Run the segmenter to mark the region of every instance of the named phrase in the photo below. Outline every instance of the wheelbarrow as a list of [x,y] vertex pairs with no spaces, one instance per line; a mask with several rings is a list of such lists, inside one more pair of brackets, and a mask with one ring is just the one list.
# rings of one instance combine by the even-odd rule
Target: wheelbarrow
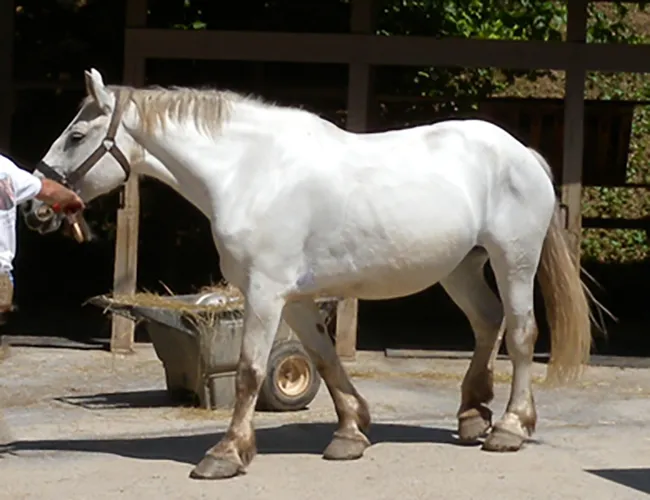
[[[114,314],[118,314],[143,324],[157,354],[164,367],[167,391],[172,400],[208,409],[228,409],[233,407],[235,400],[235,375],[243,332],[243,309],[238,306],[223,308],[232,298],[217,291],[197,294],[168,296],[154,304],[139,305],[131,297],[117,298],[103,295],[91,298],[90,303]],[[295,411],[303,409],[311,403],[320,388],[321,380],[315,366],[291,328],[282,321],[270,353],[266,376],[260,391],[257,409],[269,411]],[[319,299],[319,307],[327,324],[336,307],[336,299]]]

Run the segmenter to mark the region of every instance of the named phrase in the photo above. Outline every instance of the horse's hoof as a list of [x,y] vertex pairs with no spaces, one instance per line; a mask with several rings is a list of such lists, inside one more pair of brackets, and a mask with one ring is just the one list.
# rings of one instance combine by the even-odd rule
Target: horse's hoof
[[219,457],[207,454],[200,462],[190,473],[190,478],[195,479],[211,480],[218,479],[226,479],[245,473],[245,469],[241,463],[237,463],[233,458]]
[[483,444],[482,449],[486,451],[501,452],[511,452],[518,451],[523,445],[526,439],[524,436],[496,427],[495,427],[489,435]]
[[349,437],[335,436],[323,453],[323,458],[329,460],[353,460],[361,458],[365,450],[370,446],[370,441],[362,434],[357,435],[359,436]]
[[485,419],[477,413],[476,415],[460,418],[458,423],[459,427],[458,428],[459,440],[464,443],[476,443],[480,438],[485,436],[491,427],[491,422]]

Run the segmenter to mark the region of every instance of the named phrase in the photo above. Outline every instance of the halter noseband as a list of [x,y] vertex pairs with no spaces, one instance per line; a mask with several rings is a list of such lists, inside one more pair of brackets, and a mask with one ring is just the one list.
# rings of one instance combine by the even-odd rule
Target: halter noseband
[[69,188],[75,190],[76,185],[97,163],[106,153],[111,154],[123,170],[125,174],[125,182],[130,178],[131,172],[130,162],[116,144],[115,139],[124,109],[129,100],[130,94],[122,98],[119,91],[115,93],[115,107],[112,114],[110,123],[105,137],[102,142],[88,158],[82,162],[80,166],[67,175],[62,174],[43,161],[41,161],[36,165],[35,169],[41,172],[44,176]]

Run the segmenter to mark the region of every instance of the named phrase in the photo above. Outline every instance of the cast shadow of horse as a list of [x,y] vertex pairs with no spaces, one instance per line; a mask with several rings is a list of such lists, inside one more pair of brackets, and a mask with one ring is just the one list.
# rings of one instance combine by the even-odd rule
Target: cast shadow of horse
[[[205,451],[221,439],[223,432],[212,433],[105,439],[53,440],[18,441],[10,445],[12,454],[48,452],[72,452],[105,453],[131,458],[147,460],[164,460],[195,464],[202,458]],[[337,426],[333,423],[293,423],[272,427],[260,427],[255,431],[259,454],[305,454],[320,455],[330,442]],[[458,440],[455,432],[450,429],[407,424],[374,422],[371,426],[369,436],[371,444],[390,443],[404,444],[420,443],[461,446],[474,446],[479,443],[464,443]],[[56,398],[58,401],[87,409],[153,408],[181,406],[178,402],[172,401],[166,391],[153,390],[72,396]],[[531,440],[529,444],[542,444],[536,440]]]
[[[111,454],[132,459],[173,461],[193,465],[201,459],[205,451],[216,443],[224,434],[220,432],[188,435],[122,438],[110,439],[48,440],[20,441],[11,444],[11,454],[19,455],[43,452],[79,452]],[[259,454],[305,454],[320,455],[331,440],[336,425],[327,423],[293,423],[272,427],[257,428],[256,433]],[[455,444],[456,440],[450,430],[436,428],[397,424],[376,423],[372,426],[369,437],[373,445],[380,443],[416,443]]]

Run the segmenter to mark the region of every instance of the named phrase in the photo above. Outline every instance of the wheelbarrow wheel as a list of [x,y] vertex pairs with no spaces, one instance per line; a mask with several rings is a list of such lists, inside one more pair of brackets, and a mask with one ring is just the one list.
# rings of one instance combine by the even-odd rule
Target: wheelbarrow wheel
[[310,358],[299,341],[291,339],[289,340],[275,341],[270,354],[266,377],[261,387],[258,400],[257,409],[271,411],[295,411],[303,409],[314,399],[320,387],[321,379]]

